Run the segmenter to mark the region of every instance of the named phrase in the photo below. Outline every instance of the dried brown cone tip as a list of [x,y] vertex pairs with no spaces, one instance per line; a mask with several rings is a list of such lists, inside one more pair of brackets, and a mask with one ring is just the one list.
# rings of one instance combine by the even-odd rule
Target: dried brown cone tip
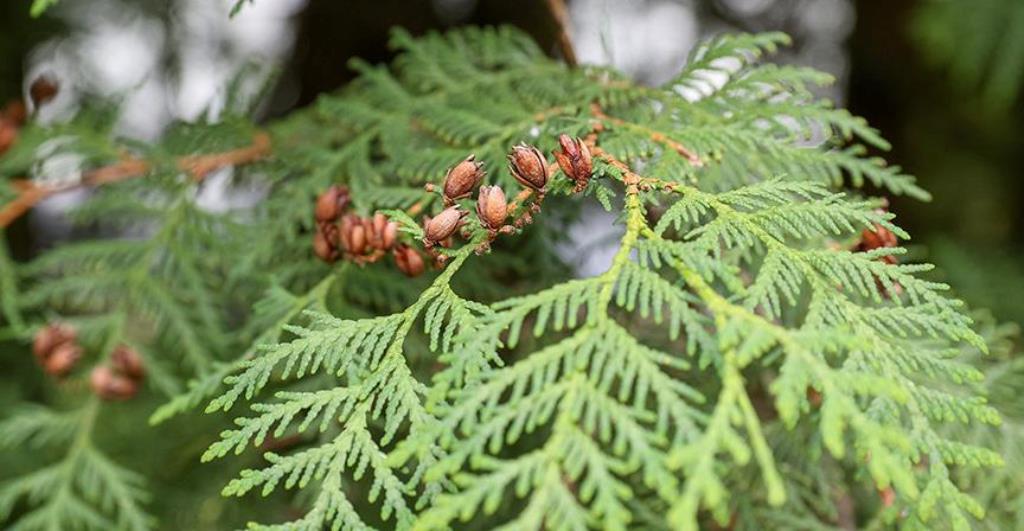
[[391,221],[382,213],[377,213],[371,218],[363,220],[369,246],[377,250],[383,251],[390,250],[394,245],[397,238],[398,226],[397,222]]
[[45,74],[35,79],[31,85],[29,90],[29,94],[32,102],[37,108],[50,102],[58,95],[60,88],[59,82],[49,75]]
[[122,344],[116,347],[111,356],[111,363],[114,370],[134,380],[139,381],[145,376],[145,369],[142,358],[136,350],[126,345]]
[[315,210],[315,217],[318,222],[330,222],[338,219],[350,203],[350,195],[347,187],[339,185],[332,185],[317,198]]
[[823,399],[822,393],[810,386],[806,387],[806,397],[808,401],[813,407],[817,408],[821,406]]
[[562,151],[555,150],[553,153],[559,166],[566,175],[575,182],[574,191],[581,192],[587,185],[592,173],[592,157],[590,151],[585,142],[578,138],[574,138],[562,133],[559,137],[559,143]]
[[16,99],[8,102],[0,112],[0,121],[6,121],[17,128],[23,126],[27,119],[27,111],[24,104],[21,100]]
[[71,371],[82,356],[83,350],[78,344],[71,342],[66,342],[57,345],[43,362],[43,368],[48,374],[59,377],[65,376]]
[[405,245],[400,245],[394,249],[394,258],[398,269],[404,274],[409,277],[417,277],[425,271],[426,265],[421,255],[416,250],[409,246]]
[[896,500],[896,494],[893,488],[890,486],[883,489],[879,490],[879,495],[883,506],[887,508],[892,507]]
[[[872,229],[866,229],[861,232],[861,240],[857,247],[857,250],[864,251],[869,251],[880,248],[897,247],[899,242],[897,236],[890,230],[880,225],[876,224]],[[880,258],[884,263],[894,264],[898,262],[897,258],[892,255],[887,255]]]
[[64,323],[51,323],[37,331],[33,343],[33,352],[37,359],[42,363],[59,345],[67,343],[74,344],[77,339],[77,332],[71,325]]
[[329,235],[330,231],[323,228],[318,228],[313,237],[313,247],[315,255],[320,259],[328,263],[332,263],[336,261],[338,257],[337,242],[337,226],[329,225],[333,230],[335,237],[333,242]]
[[11,122],[5,120],[0,117],[0,155],[6,152],[17,140],[19,132],[19,128]]
[[[881,248],[890,248],[899,246],[899,240],[895,233],[880,224],[874,224],[873,228],[862,230],[860,241],[854,249],[858,251],[865,252]],[[890,279],[886,281],[879,277],[875,277],[876,285],[879,292],[886,298],[897,297],[903,293],[903,289],[900,284]],[[884,263],[894,265],[900,262],[895,255],[885,255],[877,259]],[[882,205],[876,212],[883,215],[888,209],[888,201],[884,199]]]
[[443,241],[453,235],[459,227],[462,217],[468,213],[461,211],[457,206],[453,206],[446,209],[436,216],[427,220],[424,227],[425,233],[424,242],[428,245],[433,245]]
[[0,110],[0,154],[5,153],[17,140],[21,126],[25,123],[26,117],[26,111],[23,103],[18,100],[13,100]]
[[483,170],[483,163],[475,161],[475,155],[471,154],[464,160],[449,170],[446,175],[443,187],[443,194],[446,204],[451,204],[456,200],[465,198],[470,196],[473,190],[480,182],[486,173]]
[[482,186],[479,191],[476,208],[478,217],[481,221],[482,225],[492,231],[498,231],[504,226],[508,213],[508,207],[506,198],[502,189],[497,186]]
[[90,386],[93,392],[99,397],[104,400],[113,401],[121,401],[130,399],[138,392],[138,383],[131,378],[114,370],[110,365],[99,365],[94,368],[90,375]]
[[872,229],[866,229],[862,231],[860,247],[864,250],[871,250],[884,247],[894,247],[898,245],[898,239],[894,233],[885,227],[876,224]]
[[533,146],[521,144],[514,147],[508,156],[509,169],[514,178],[522,185],[541,193],[545,191],[548,178],[547,169],[547,162],[540,150]]
[[353,255],[362,255],[367,249],[366,228],[363,224],[363,219],[354,214],[347,214],[341,218],[339,225],[339,237],[341,248],[347,253]]

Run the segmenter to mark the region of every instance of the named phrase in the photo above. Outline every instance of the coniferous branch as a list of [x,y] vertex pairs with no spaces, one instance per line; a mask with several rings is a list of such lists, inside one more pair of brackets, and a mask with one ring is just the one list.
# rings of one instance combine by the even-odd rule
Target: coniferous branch
[[[208,460],[243,450],[249,443],[260,445],[273,427],[275,437],[284,435],[297,415],[305,415],[297,430],[302,434],[320,417],[318,433],[330,433],[335,421],[344,426],[341,432],[315,448],[286,457],[267,455],[271,467],[247,471],[225,488],[224,495],[242,495],[260,485],[266,495],[286,476],[286,486],[303,486],[312,479],[320,480],[319,493],[307,517],[293,524],[300,528],[319,529],[325,526],[365,526],[338,481],[351,463],[362,463],[351,472],[353,481],[358,481],[369,467],[375,480],[369,499],[372,504],[382,490],[381,516],[385,521],[393,517],[396,528],[408,528],[415,517],[406,496],[409,489],[420,490],[418,478],[408,485],[381,449],[394,439],[407,421],[409,437],[436,424],[437,419],[423,407],[426,388],[412,376],[403,354],[407,336],[422,315],[433,349],[472,322],[471,314],[478,308],[454,294],[446,285],[475,248],[469,245],[453,253],[447,268],[411,307],[399,314],[347,322],[319,315],[311,328],[291,329],[300,338],[276,347],[247,362],[241,373],[228,379],[229,390],[211,403],[207,410],[228,409],[240,397],[252,398],[266,383],[272,371],[282,365],[280,379],[300,378],[323,370],[348,383],[322,392],[277,392],[278,402],[252,406],[259,416],[239,421],[240,429],[222,433],[220,441],[211,446],[202,459]],[[412,473],[415,479],[438,458],[437,449],[429,447],[417,450],[418,470]],[[423,502],[429,502],[442,486],[429,480],[422,485]],[[370,430],[370,419],[384,432],[380,437]],[[320,351],[324,347],[330,348],[325,357]]]
[[258,303],[255,309],[254,329],[262,330],[249,347],[236,361],[221,363],[211,371],[189,382],[188,391],[175,396],[168,402],[153,412],[150,418],[151,424],[159,424],[179,414],[192,410],[222,389],[222,384],[228,376],[240,370],[243,365],[255,355],[259,347],[279,340],[288,325],[305,311],[310,310],[323,312],[326,308],[326,295],[337,279],[344,276],[346,271],[342,270],[326,277],[300,298],[275,286],[269,289],[266,298]]
[[[889,146],[866,122],[815,98],[810,88],[830,79],[811,70],[762,64],[757,59],[788,40],[781,34],[722,36],[697,48],[682,73],[662,88],[639,87],[608,68],[569,68],[546,59],[528,38],[509,29],[469,29],[415,39],[399,30],[392,40],[401,51],[392,68],[353,64],[361,75],[350,87],[268,128],[275,141],[273,157],[239,176],[267,186],[268,200],[244,213],[214,214],[195,204],[196,183],[180,182],[182,155],[237,145],[247,128],[176,128],[155,154],[157,172],[105,187],[76,214],[81,222],[146,220],[156,231],[148,241],[97,240],[56,250],[12,273],[27,282],[3,307],[36,313],[59,301],[82,321],[147,323],[127,331],[157,330],[156,352],[183,345],[196,383],[153,416],[160,421],[210,399],[211,412],[248,401],[252,408],[204,454],[207,460],[286,438],[301,447],[267,453],[265,466],[244,471],[223,490],[227,496],[303,489],[306,515],[273,528],[441,528],[459,525],[562,528],[657,526],[683,529],[733,521],[756,527],[761,519],[814,528],[851,518],[823,481],[885,494],[876,522],[928,526],[943,519],[961,527],[980,507],[961,491],[970,470],[999,464],[999,456],[944,426],[950,422],[998,422],[998,415],[974,390],[982,374],[955,356],[964,348],[985,348],[959,302],[945,296],[946,286],[920,277],[930,266],[901,262],[897,244],[864,247],[868,237],[908,238],[875,201],[839,193],[838,188],[870,182],[889,192],[928,197],[909,176],[864,153]],[[313,260],[309,235],[339,227],[310,215],[314,196],[347,184],[351,215],[363,220],[379,213],[400,227],[402,245],[424,245],[444,270],[433,278],[395,282],[398,271],[348,242],[337,270]],[[625,231],[609,270],[597,277],[568,280],[554,268],[551,248],[580,199],[592,197],[624,219]],[[494,188],[479,191],[477,216],[461,217],[467,200],[421,189],[458,165],[482,162],[491,185],[528,188],[495,216]],[[93,161],[108,161],[119,145],[89,136],[93,128],[71,123],[63,129]],[[44,135],[31,130],[4,173],[24,171]],[[243,335],[224,334],[225,308],[254,305]],[[513,152],[510,170],[503,162],[516,142],[537,143],[519,149],[543,171],[526,180]],[[456,222],[451,233],[445,223],[413,219],[421,213]],[[455,251],[443,245],[463,230],[465,243]],[[558,145],[557,166],[543,154]],[[494,254],[466,264],[474,251]],[[751,471],[766,488],[750,488]]]
[[[119,162],[87,172],[75,182],[46,186],[40,186],[28,181],[15,183],[18,193],[17,197],[0,209],[0,227],[6,227],[23,214],[41,201],[55,194],[82,186],[94,187],[117,182],[127,179],[142,177],[152,170],[152,164],[142,159],[131,157],[125,157]],[[267,156],[270,150],[270,137],[265,133],[260,132],[254,136],[252,145],[214,154],[184,156],[177,161],[177,168],[199,182],[213,171],[225,167],[245,164]]]
[[113,462],[92,444],[91,437],[101,407],[99,399],[93,398],[76,411],[58,412],[38,406],[24,409],[0,423],[0,445],[11,449],[24,445],[65,447],[66,452],[60,461],[20,477],[7,480],[0,487],[0,518],[6,520],[19,500],[27,500],[31,507],[11,528],[19,530],[42,530],[71,528],[148,530],[153,528],[155,523],[142,507],[147,498],[144,479],[136,473]]
[[1019,3],[1007,0],[985,0],[974,2],[955,1],[943,2],[929,0],[916,7],[912,21],[913,33],[924,56],[931,61],[948,69],[954,82],[971,92],[977,93],[992,110],[1007,110],[1019,99],[1020,89],[1024,81],[1024,69],[1020,65],[1024,56],[1024,34],[1021,29],[1024,18],[1024,10]]
[[19,332],[26,326],[20,310],[19,293],[16,268],[9,254],[5,243],[0,248],[0,307],[5,322],[16,332]]
[[[939,294],[944,287],[912,276],[926,268],[882,262],[899,250],[854,253],[823,250],[824,241],[870,228],[907,236],[869,201],[851,201],[822,187],[848,171],[856,184],[866,177],[897,191],[926,196],[906,177],[860,158],[856,147],[840,151],[795,145],[829,130],[821,144],[858,136],[880,148],[886,145],[873,130],[844,112],[811,103],[802,83],[822,78],[798,69],[750,68],[751,61],[741,60],[741,70],[728,70],[729,80],[681,107],[676,95],[603,82],[597,105],[555,105],[530,118],[595,131],[586,138],[594,155],[605,162],[598,173],[624,183],[628,228],[613,266],[603,276],[562,284],[541,293],[496,303],[462,336],[445,345],[431,395],[432,421],[400,441],[391,461],[400,464],[429,452],[437,461],[414,475],[429,485],[451,479],[450,488],[407,525],[431,529],[495,511],[512,486],[525,505],[514,525],[561,527],[627,526],[639,506],[670,506],[672,526],[696,528],[701,507],[709,507],[720,522],[730,519],[727,468],[744,466],[753,457],[768,488],[765,503],[783,504],[786,488],[743,373],[755,364],[779,363],[780,376],[771,387],[780,416],[792,428],[808,413],[807,388],[822,394],[820,431],[825,449],[845,460],[848,434],[879,488],[892,486],[909,505],[919,492],[934,493],[973,512],[974,508],[947,479],[941,461],[923,476],[913,465],[919,453],[945,448],[930,425],[954,404],[948,395],[922,386],[913,370],[924,364],[933,378],[973,378],[973,373],[943,359],[929,343],[966,340],[980,345],[955,303]],[[501,128],[464,110],[434,108],[422,115],[428,133],[453,146],[477,145],[484,154],[510,142],[527,121]],[[688,350],[701,361],[698,370],[682,359],[641,344],[612,317],[611,304],[671,315],[670,338],[685,330]],[[416,86],[440,91],[461,90],[454,78],[442,76],[444,47],[436,38],[417,43],[399,37],[411,52],[396,63]],[[311,407],[306,424],[315,420],[325,404],[349,404],[348,392],[317,397],[302,395],[281,406],[258,406],[265,416],[215,447],[219,454],[271,426]],[[771,36],[722,40],[701,53],[673,86],[693,85],[703,72],[720,68],[717,59],[769,50],[783,38]],[[498,350],[514,349],[528,317],[535,335],[571,333],[506,367]],[[328,446],[314,455],[275,461],[267,476],[247,472],[243,491],[332,453]],[[675,112],[694,118],[694,125],[679,126],[674,115],[631,114],[629,103],[656,97]],[[410,102],[408,95],[379,71],[364,70],[375,93],[390,92],[387,102]],[[645,202],[654,200],[652,189],[678,196],[655,227],[647,224]],[[315,345],[304,343],[265,360],[271,368],[285,359],[316,366]],[[394,135],[403,122],[372,116],[381,110],[358,107],[376,135]],[[701,392],[684,384],[678,375],[713,368],[718,385]],[[642,160],[669,180],[639,176],[623,161]],[[996,462],[984,450],[963,446],[955,451],[983,465]],[[992,410],[977,404],[955,413],[992,422]],[[817,183],[767,178],[780,173],[826,177]],[[809,296],[806,317],[793,322],[792,309]],[[707,145],[728,145],[738,153],[720,157]],[[228,392],[222,406],[260,385]],[[389,331],[395,324],[387,317],[367,322]],[[348,349],[342,360],[380,355]],[[750,170],[761,181],[736,189]],[[434,153],[449,160],[457,154],[440,146]],[[707,190],[690,185],[697,170]],[[910,417],[909,437],[901,420],[898,410]],[[266,368],[245,381],[265,381]],[[438,173],[441,161],[421,169]],[[496,456],[515,449],[517,457]]]

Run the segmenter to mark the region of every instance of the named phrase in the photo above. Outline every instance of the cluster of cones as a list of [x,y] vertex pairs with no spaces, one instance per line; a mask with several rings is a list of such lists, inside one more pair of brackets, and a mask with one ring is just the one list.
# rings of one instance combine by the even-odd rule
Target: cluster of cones
[[145,371],[140,355],[132,348],[122,344],[116,347],[111,356],[109,364],[101,364],[94,368],[90,375],[90,385],[94,393],[102,399],[110,401],[123,401],[134,397],[145,375]]
[[[433,250],[435,246],[449,247],[453,235],[462,225],[469,212],[460,208],[456,201],[471,197],[473,191],[477,189],[476,214],[481,227],[487,231],[488,237],[478,248],[478,252],[485,252],[498,234],[510,234],[532,222],[532,215],[538,212],[545,196],[549,173],[547,161],[538,148],[525,144],[521,144],[512,148],[507,158],[511,175],[528,191],[523,198],[533,195],[534,199],[529,208],[516,211],[516,205],[509,202],[504,190],[498,186],[480,185],[486,174],[483,163],[475,160],[474,155],[470,155],[464,160],[447,171],[440,193],[447,208],[433,218],[426,217],[423,224],[424,230],[423,242],[428,252],[439,258]],[[589,152],[583,153],[579,151],[579,145],[586,149],[582,141],[563,135],[559,138],[563,152],[555,152],[556,158],[570,179],[585,185],[591,170]],[[435,191],[436,187],[428,183],[427,191]],[[511,223],[507,223],[510,216],[515,218]]]
[[425,270],[425,263],[419,253],[410,247],[398,242],[398,224],[381,213],[377,213],[370,217],[361,217],[353,213],[346,212],[351,202],[348,190],[345,186],[335,185],[324,192],[318,197],[315,210],[316,228],[313,243],[314,252],[322,260],[329,263],[342,259],[361,264],[376,262],[390,251],[393,255],[397,266],[405,275],[412,277],[417,276]]
[[[96,366],[90,374],[90,386],[93,392],[103,400],[128,400],[136,394],[145,374],[144,366],[140,355],[129,346],[122,344],[116,347],[112,353],[109,363]],[[77,331],[71,325],[64,323],[51,323],[41,329],[36,333],[33,344],[33,354],[46,373],[56,377],[63,377],[71,372],[83,354],[83,349],[77,339]]]
[[52,323],[42,328],[36,333],[33,345],[33,353],[37,361],[47,374],[57,377],[62,377],[68,374],[74,367],[82,356],[83,350],[77,341],[77,331],[71,326],[64,323]]
[[[532,214],[538,213],[545,194],[550,172],[548,162],[540,150],[533,146],[521,144],[512,148],[508,156],[509,170],[518,183],[526,189],[516,199],[534,198],[528,208],[518,208],[515,202],[510,202],[500,186],[480,186],[485,175],[484,164],[470,155],[447,171],[441,190],[432,184],[425,186],[428,192],[439,191],[446,208],[434,217],[425,217],[423,222],[424,236],[421,242],[436,267],[443,266],[446,256],[436,251],[436,247],[451,247],[454,234],[466,225],[464,218],[470,214],[459,205],[457,201],[469,198],[477,191],[476,206],[477,221],[488,237],[478,245],[478,252],[485,252],[498,234],[510,234],[532,222]],[[417,276],[424,271],[426,264],[420,253],[408,245],[396,242],[398,225],[379,213],[368,219],[345,213],[351,201],[346,187],[335,185],[321,194],[316,203],[316,231],[313,244],[315,255],[330,264],[341,258],[359,263],[375,262],[388,251],[392,251],[398,268],[408,276]],[[577,193],[587,186],[593,170],[592,156],[584,140],[563,134],[558,138],[560,149],[553,152],[557,164],[574,184]],[[465,229],[462,236],[469,237]]]

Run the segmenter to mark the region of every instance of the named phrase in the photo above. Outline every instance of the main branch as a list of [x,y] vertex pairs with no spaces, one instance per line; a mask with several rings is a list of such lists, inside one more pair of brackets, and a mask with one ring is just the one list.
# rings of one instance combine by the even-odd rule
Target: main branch
[[644,125],[632,122],[608,115],[598,103],[591,103],[591,114],[600,121],[608,123],[612,125],[636,131],[648,135],[651,140],[664,146],[676,152],[687,160],[693,167],[702,167],[704,163],[699,155],[685,146],[680,142],[673,139],[661,132]]
[[564,0],[547,0],[547,6],[558,28],[558,39],[561,52],[566,63],[571,66],[576,66],[577,62],[577,58],[568,31],[568,12]]
[[[89,171],[76,182],[49,186],[37,185],[29,181],[19,181],[14,184],[19,189],[17,198],[0,208],[0,228],[6,227],[41,201],[55,194],[82,186],[100,186],[142,176],[148,173],[154,166],[149,162],[140,158],[128,157],[116,163]],[[271,143],[269,135],[263,131],[254,136],[251,145],[219,153],[187,156],[178,159],[176,168],[188,174],[196,181],[200,181],[213,171],[225,167],[250,163],[263,158],[271,152]]]

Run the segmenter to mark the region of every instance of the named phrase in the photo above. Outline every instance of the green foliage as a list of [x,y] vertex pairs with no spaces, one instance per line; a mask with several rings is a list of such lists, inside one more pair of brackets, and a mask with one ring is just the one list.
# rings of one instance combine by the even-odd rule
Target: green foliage
[[948,67],[951,79],[968,91],[977,93],[995,110],[1007,109],[1017,101],[1024,81],[1024,5],[1015,0],[964,0],[942,1],[930,0],[919,6],[914,21],[914,32],[922,50],[932,62]]
[[66,452],[60,461],[46,466],[21,477],[7,481],[0,488],[0,518],[8,519],[18,499],[25,498],[33,507],[9,529],[26,530],[60,529],[72,524],[77,527],[100,529],[150,529],[154,523],[141,507],[146,497],[143,477],[118,465],[90,444],[89,433],[93,428],[99,407],[98,399],[93,399],[81,409],[70,413],[57,412],[38,406],[24,408],[0,424],[0,444],[3,448],[58,446],[66,448]]
[[33,17],[38,17],[45,13],[49,9],[59,3],[59,0],[33,0],[30,8],[30,12]]
[[[255,133],[245,120],[175,127],[158,146],[136,146],[112,138],[83,119],[49,130],[29,130],[2,167],[6,174],[31,172],[45,139],[59,133],[74,139],[68,147],[91,165],[111,163],[126,150],[155,163],[145,177],[106,186],[74,214],[77,221],[95,226],[150,227],[143,238],[99,238],[60,247],[25,265],[0,257],[0,285],[19,288],[0,297],[6,322],[24,338],[34,323],[57,314],[101,338],[86,346],[100,360],[120,341],[142,348],[156,388],[167,393],[192,382],[151,416],[153,423],[189,422],[197,405],[237,417],[201,455],[206,462],[244,453],[247,465],[222,491],[230,497],[293,495],[303,514],[269,529],[608,528],[698,529],[711,523],[820,529],[841,524],[835,489],[858,503],[863,524],[969,528],[994,498],[973,499],[966,491],[1003,461],[991,439],[976,440],[969,426],[1000,424],[1000,414],[983,396],[985,374],[965,361],[991,343],[922,263],[905,262],[898,246],[851,252],[864,230],[909,237],[874,200],[840,189],[870,184],[891,194],[929,197],[911,178],[866,151],[889,146],[865,121],[815,98],[812,88],[830,77],[807,69],[761,63],[759,58],[789,40],[782,34],[720,36],[696,48],[683,71],[662,88],[640,87],[607,68],[571,69],[547,59],[528,37],[512,29],[467,29],[415,38],[397,29],[392,42],[400,53],[391,68],[352,63],[361,76],[348,87],[269,127],[274,157],[230,175],[229,191],[257,184],[267,198],[250,208],[214,213],[196,199],[207,184],[183,177],[175,157],[243,146]],[[413,245],[423,235],[413,215],[441,211],[436,196],[421,190],[470,152],[487,165],[487,183],[519,189],[503,162],[510,145],[526,141],[550,153],[560,133],[583,137],[593,145],[595,173],[587,191],[574,198],[568,178],[556,171],[534,226],[497,240],[489,257],[474,254],[487,234],[471,219],[468,238],[443,252],[447,265],[424,280],[408,280],[387,264],[326,266],[313,259],[309,244],[314,196],[333,183],[347,183],[357,213],[385,211],[402,225],[402,240]],[[25,528],[38,519],[83,527],[146,528],[137,478],[100,455],[65,413],[10,416],[10,441],[71,442],[59,490],[45,468],[0,487],[0,504]],[[610,267],[597,277],[570,279],[553,249],[589,194],[619,217],[624,230]],[[40,510],[23,515],[10,509],[25,497]],[[892,507],[881,506],[875,489],[896,492]],[[95,400],[82,411],[94,416],[101,409]]]

